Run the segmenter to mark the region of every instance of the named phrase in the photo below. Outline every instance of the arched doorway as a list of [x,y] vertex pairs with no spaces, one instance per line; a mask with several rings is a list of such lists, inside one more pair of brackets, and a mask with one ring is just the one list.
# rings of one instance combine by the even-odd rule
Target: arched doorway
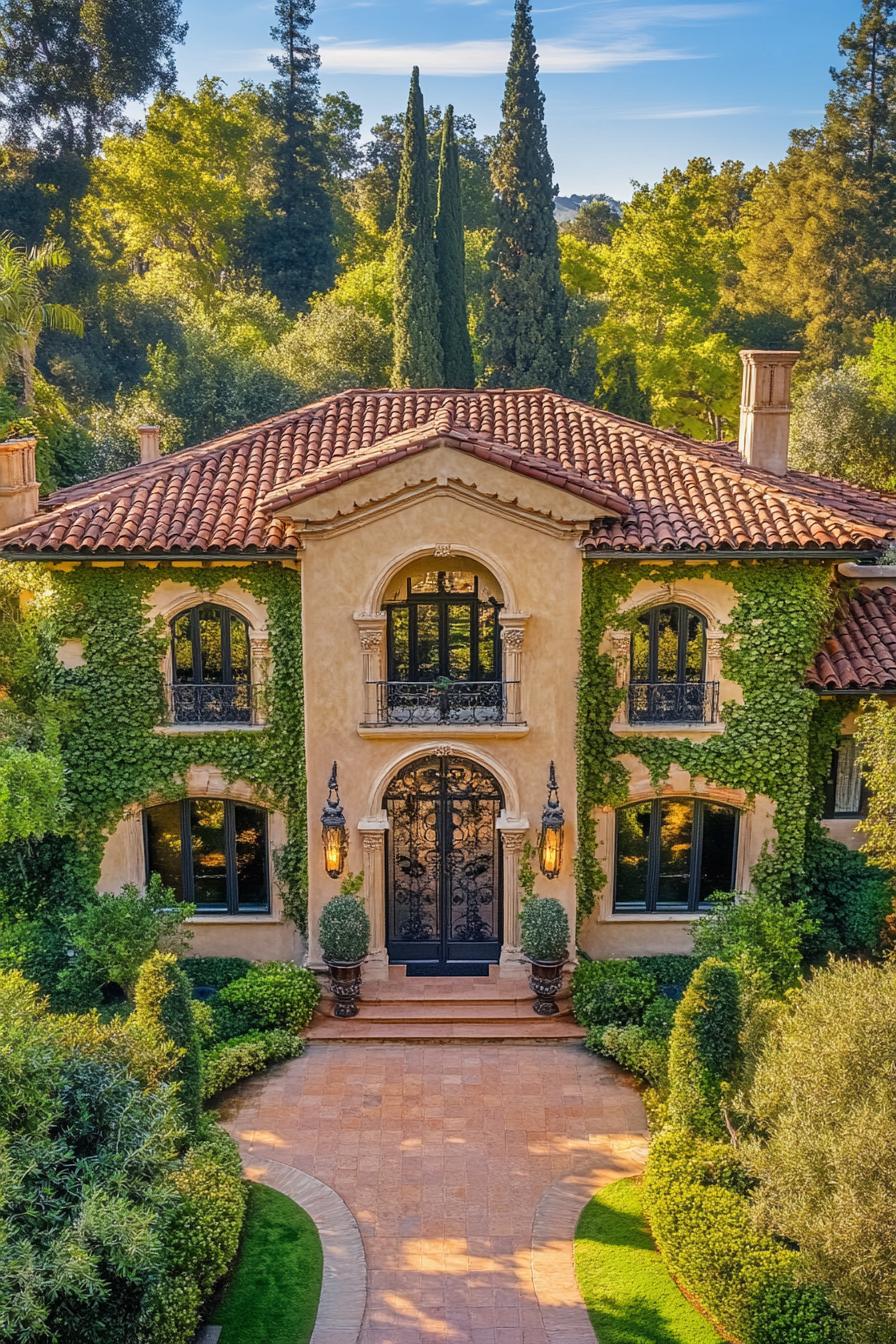
[[383,801],[388,821],[386,856],[386,930],[389,959],[397,963],[430,965],[434,970],[499,960],[502,937],[501,854],[496,822],[504,801],[499,784],[491,773],[473,761],[453,755],[432,755],[409,763],[389,783]]

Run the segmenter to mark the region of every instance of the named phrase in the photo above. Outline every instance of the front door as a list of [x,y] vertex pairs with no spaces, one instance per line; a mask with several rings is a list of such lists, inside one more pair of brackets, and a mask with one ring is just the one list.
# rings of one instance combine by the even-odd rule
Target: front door
[[496,822],[503,800],[495,777],[471,761],[451,756],[431,756],[408,765],[390,783],[383,802],[390,822],[387,840],[387,937],[390,960],[399,963],[426,963],[437,969],[453,965],[499,961],[501,942],[501,866]]

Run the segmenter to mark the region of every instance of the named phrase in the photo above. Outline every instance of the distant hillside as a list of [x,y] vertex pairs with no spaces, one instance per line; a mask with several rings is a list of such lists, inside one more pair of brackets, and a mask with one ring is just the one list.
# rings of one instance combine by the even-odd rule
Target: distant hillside
[[562,223],[567,222],[575,218],[580,208],[585,204],[594,200],[604,201],[608,203],[617,215],[621,215],[621,203],[615,199],[603,193],[596,193],[592,194],[560,196],[556,197],[554,211],[557,222]]

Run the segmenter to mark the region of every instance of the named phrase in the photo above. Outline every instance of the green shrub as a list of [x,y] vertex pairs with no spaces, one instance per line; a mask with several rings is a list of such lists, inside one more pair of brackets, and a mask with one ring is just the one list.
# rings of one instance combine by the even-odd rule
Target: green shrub
[[641,1026],[632,1024],[625,1026],[611,1026],[590,1029],[586,1036],[586,1048],[596,1053],[613,1059],[624,1068],[641,1077],[653,1087],[662,1090],[666,1088],[668,1069],[668,1047],[664,1040],[654,1038]]
[[211,987],[218,990],[247,974],[252,967],[251,961],[238,957],[189,956],[180,958],[180,966],[194,988],[199,985]]
[[753,1079],[749,1100],[764,1138],[749,1145],[748,1154],[760,1182],[757,1197],[758,1210],[774,1233],[798,1243],[811,1275],[828,1285],[833,1302],[851,1320],[850,1340],[888,1344],[896,1338],[896,1163],[896,967],[834,962],[804,985],[765,1042]]
[[296,1034],[306,1027],[320,998],[320,988],[313,973],[290,962],[271,962],[253,966],[245,975],[224,986],[211,1002],[218,1040],[223,1040],[252,1031],[279,1028]]
[[328,901],[322,910],[319,923],[319,935],[324,961],[339,963],[350,963],[361,960],[367,955],[369,949],[370,929],[369,918],[362,902],[353,894],[339,894]]
[[678,1000],[701,959],[693,955],[685,954],[660,954],[658,955],[636,957],[632,959],[636,965],[650,977],[654,984],[656,994],[671,1000]]
[[816,928],[806,941],[807,954],[876,952],[879,948],[882,927],[892,905],[892,889],[890,875],[870,863],[861,852],[853,850],[823,834],[819,826],[811,832],[806,848],[804,905]]
[[696,921],[693,931],[695,953],[701,958],[715,958],[732,964],[746,976],[759,981],[765,992],[778,996],[799,982],[802,968],[804,940],[814,929],[801,902],[787,903],[762,894],[715,893],[713,910]]
[[749,1197],[752,1182],[728,1143],[703,1141],[689,1132],[671,1125],[653,1138],[644,1179],[645,1206],[655,1241],[670,1271],[725,1330],[745,1344],[848,1344],[833,1310],[818,1288],[804,1283],[804,1266],[798,1252],[783,1246],[756,1228]]
[[580,962],[575,968],[572,979],[572,998],[574,1015],[579,1023],[586,1027],[593,1027],[639,1023],[647,1007],[656,996],[657,990],[653,977],[634,960],[607,960],[603,961]]
[[520,916],[521,946],[524,955],[535,961],[552,962],[565,961],[568,952],[570,933],[567,915],[561,903],[553,897],[533,897],[523,904]]
[[178,966],[176,957],[171,953],[156,952],[141,966],[135,989],[134,1027],[152,1037],[162,1036],[173,1044],[175,1051],[171,1064],[165,1071],[170,1080],[178,1085],[178,1097],[185,1124],[190,1135],[196,1132],[201,1114],[201,1073],[199,1037],[193,1015],[189,982]]
[[723,1084],[731,1078],[737,1065],[741,1022],[740,995],[737,973],[732,967],[713,958],[701,964],[695,972],[676,1011],[669,1047],[669,1115],[672,1122],[706,1137],[717,1137],[725,1132],[721,1106]]
[[671,1035],[676,1009],[676,1003],[668,998],[660,997],[648,1006],[643,1015],[642,1024],[649,1037],[658,1041],[667,1040]]
[[217,1044],[205,1053],[202,1060],[202,1097],[205,1102],[237,1082],[258,1072],[272,1064],[299,1055],[304,1048],[301,1039],[288,1031],[274,1029],[249,1033]]

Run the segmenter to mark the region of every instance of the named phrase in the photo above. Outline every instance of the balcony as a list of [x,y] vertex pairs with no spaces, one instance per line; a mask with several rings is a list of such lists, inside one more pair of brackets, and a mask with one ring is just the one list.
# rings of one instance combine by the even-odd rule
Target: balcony
[[718,721],[719,682],[690,682],[630,683],[628,690],[628,721],[630,725],[714,724]]
[[242,726],[256,723],[256,698],[253,687],[245,683],[224,684],[204,683],[173,683],[168,686],[169,723],[176,726],[196,725],[225,726]]
[[448,725],[490,726],[519,724],[519,683],[503,681],[456,681],[440,680],[432,682],[386,681],[366,683],[372,695],[367,704],[375,707],[373,717],[369,713],[365,727]]

